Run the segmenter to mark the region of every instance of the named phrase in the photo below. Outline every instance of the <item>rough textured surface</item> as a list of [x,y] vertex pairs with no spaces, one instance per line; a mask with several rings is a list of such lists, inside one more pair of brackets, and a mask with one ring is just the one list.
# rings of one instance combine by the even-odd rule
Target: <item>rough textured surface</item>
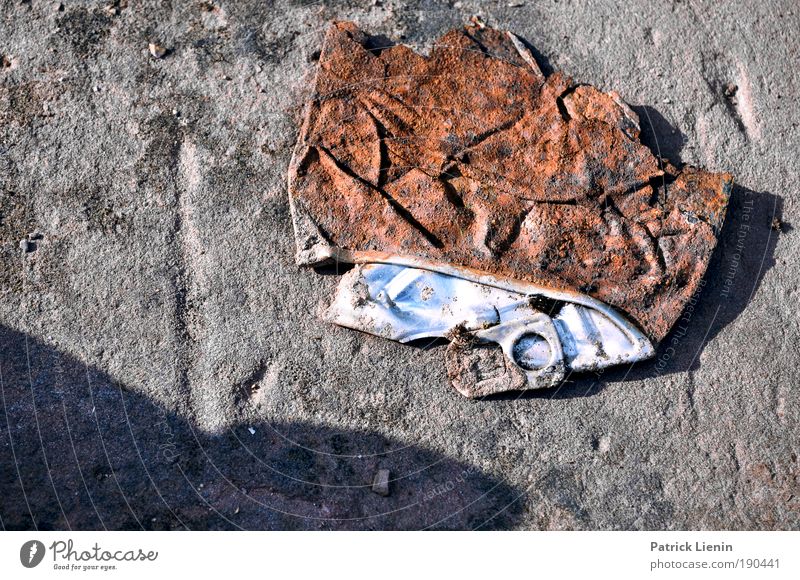
[[[108,527],[383,528],[411,527],[592,528],[799,528],[800,442],[798,232],[797,42],[800,17],[794,3],[612,3],[528,2],[518,9],[499,3],[339,2],[333,8],[310,2],[126,3],[63,2],[5,0],[0,11],[0,338],[0,515],[3,527]],[[285,176],[329,21],[342,19],[422,49],[478,12],[493,27],[513,30],[537,47],[545,74],[556,70],[606,91],[615,89],[641,118],[643,141],[666,158],[718,171],[735,169],[736,180],[727,221],[699,299],[691,302],[653,361],[571,383],[551,392],[475,403],[447,386],[440,344],[413,349],[318,322],[338,278],[296,268]],[[381,497],[370,490],[376,470],[389,469],[391,496]],[[150,42],[168,49],[161,59],[150,55]]]
[[499,346],[486,344],[478,345],[464,344],[454,340],[447,348],[445,362],[448,377],[454,388],[464,396],[475,398],[484,397],[495,394],[526,389],[527,381],[524,371],[509,360]]
[[588,85],[576,85],[557,72],[545,78],[530,49],[515,35],[477,24],[450,31],[437,40],[426,57],[403,45],[389,46],[381,38],[367,35],[349,21],[330,26],[320,58],[317,77],[289,173],[289,189],[298,243],[297,263],[317,265],[346,251],[346,259],[366,260],[382,254],[415,258],[542,286],[592,295],[629,315],[655,341],[662,340],[700,284],[723,223],[732,181],[730,175],[668,167],[666,175],[653,153],[639,142],[639,118],[614,92],[603,93]]

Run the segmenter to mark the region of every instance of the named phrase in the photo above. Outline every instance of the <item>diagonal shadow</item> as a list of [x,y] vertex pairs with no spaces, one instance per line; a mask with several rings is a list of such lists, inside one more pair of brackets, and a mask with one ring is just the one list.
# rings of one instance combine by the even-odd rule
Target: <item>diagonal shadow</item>
[[758,291],[765,275],[775,264],[775,250],[781,234],[791,229],[791,225],[783,224],[777,229],[772,229],[773,220],[782,216],[784,199],[769,192],[757,192],[735,183],[725,223],[704,279],[704,285],[685,309],[681,317],[659,346],[655,358],[638,366],[635,373],[631,373],[630,378],[684,372],[699,369],[702,351],[726,326],[738,318]]
[[[220,436],[202,433],[177,412],[163,408],[100,371],[32,337],[0,325],[0,523],[4,529],[74,530],[179,529],[507,529],[518,525],[525,494],[476,468],[415,445],[408,445],[375,432],[345,431],[298,422],[274,424],[239,424]],[[373,476],[380,467],[390,470],[390,494],[385,497],[371,491]]]
[[757,192],[735,184],[733,189],[725,222],[704,279],[704,285],[687,306],[669,334],[659,344],[654,358],[632,365],[611,367],[600,372],[573,374],[561,384],[549,389],[503,393],[486,397],[486,400],[547,399],[564,399],[595,396],[613,383],[633,381],[696,370],[700,367],[701,354],[705,348],[722,330],[742,313],[758,290],[766,273],[775,263],[774,253],[781,233],[791,231],[791,224],[782,223],[773,228],[773,220],[778,218],[779,223],[783,212],[783,199],[768,192]]

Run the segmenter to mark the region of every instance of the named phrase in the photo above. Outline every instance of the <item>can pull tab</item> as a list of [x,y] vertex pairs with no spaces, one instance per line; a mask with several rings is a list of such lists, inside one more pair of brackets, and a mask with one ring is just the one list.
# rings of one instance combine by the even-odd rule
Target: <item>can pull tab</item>
[[564,354],[558,332],[551,318],[543,313],[536,313],[529,317],[512,320],[496,326],[477,331],[475,336],[479,343],[495,343],[499,345],[507,359],[525,373],[528,384],[527,388],[546,388],[556,385],[563,379],[565,372]]

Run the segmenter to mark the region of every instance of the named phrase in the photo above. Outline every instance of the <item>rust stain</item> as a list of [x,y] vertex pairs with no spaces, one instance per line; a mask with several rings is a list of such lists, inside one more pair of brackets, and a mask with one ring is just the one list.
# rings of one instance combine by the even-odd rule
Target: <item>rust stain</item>
[[691,167],[678,169],[658,159],[640,142],[638,117],[615,92],[603,93],[588,85],[577,85],[560,73],[544,76],[522,42],[514,35],[487,27],[468,27],[446,33],[425,57],[402,45],[382,48],[352,23],[338,22],[329,28],[319,62],[314,95],[310,100],[289,172],[289,186],[300,264],[312,265],[334,258],[357,262],[376,256],[397,256],[428,264],[442,264],[471,273],[589,295],[625,313],[656,343],[665,336],[698,286],[709,262],[726,210],[733,178]]

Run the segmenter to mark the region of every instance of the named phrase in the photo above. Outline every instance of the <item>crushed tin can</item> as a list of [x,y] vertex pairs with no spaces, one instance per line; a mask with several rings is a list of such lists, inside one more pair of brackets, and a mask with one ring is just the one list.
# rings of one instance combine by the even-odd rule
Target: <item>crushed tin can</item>
[[558,72],[545,77],[524,41],[511,33],[475,25],[446,33],[425,57],[402,45],[388,46],[344,21],[330,27],[321,53],[315,85],[289,169],[289,195],[297,246],[296,263],[307,266],[338,262],[358,265],[343,276],[326,318],[336,324],[402,342],[426,338],[450,339],[445,362],[451,382],[464,396],[476,397],[511,390],[553,387],[570,374],[650,358],[700,284],[722,228],[733,178],[691,167],[676,168],[639,143],[639,117],[617,94],[574,83]]

